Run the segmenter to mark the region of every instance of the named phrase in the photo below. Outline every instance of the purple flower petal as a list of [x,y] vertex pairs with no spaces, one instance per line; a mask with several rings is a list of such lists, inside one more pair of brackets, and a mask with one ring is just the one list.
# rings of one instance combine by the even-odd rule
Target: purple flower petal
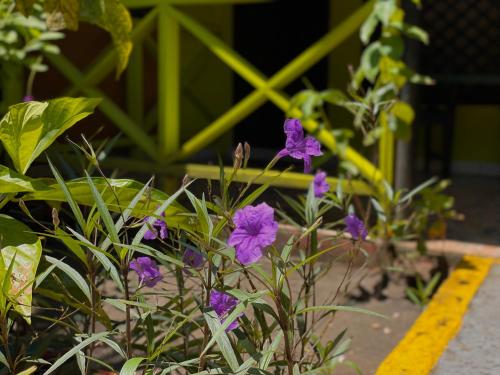
[[305,139],[305,151],[308,155],[313,156],[318,156],[322,155],[320,142],[313,137],[308,135]]
[[158,266],[155,261],[148,257],[139,257],[130,262],[130,269],[134,271],[138,274],[140,283],[145,285],[149,287],[154,287],[157,283],[163,279]]
[[315,197],[319,198],[323,197],[325,193],[329,191],[330,186],[329,185],[326,181],[326,173],[321,171],[318,171],[315,176],[313,181],[313,185],[314,193]]
[[[167,225],[165,221],[161,219],[156,219],[153,223],[148,225],[149,228],[145,233],[143,237],[146,240],[153,240],[157,238],[159,235],[160,239],[166,239],[168,236],[168,230]],[[151,217],[150,216],[143,218],[145,222],[149,221]],[[164,211],[161,215],[163,218],[165,215]]]
[[[236,306],[238,304],[238,300],[234,297],[226,293],[215,290],[210,291],[210,307],[212,307],[218,316],[220,320],[221,324],[223,324],[231,312]],[[237,319],[226,328],[226,332],[233,330],[238,327]],[[241,316],[242,314],[238,315]]]
[[202,254],[198,252],[188,248],[186,248],[186,249],[183,256],[183,263],[187,266],[188,266],[192,268],[199,268],[202,266],[205,261],[205,259]]
[[155,231],[148,229],[145,233],[143,237],[146,240],[153,240],[157,238],[157,236],[156,231]]
[[284,126],[284,130],[286,137],[285,148],[278,153],[276,157],[280,158],[286,156],[301,160],[304,160],[304,172],[308,173],[311,169],[311,156],[318,156],[322,155],[320,143],[315,138],[311,136],[304,137],[303,127],[298,119],[286,119]]
[[346,216],[344,220],[346,227],[347,232],[351,234],[352,238],[356,240],[359,239],[366,240],[366,239],[368,233],[362,220],[360,220],[357,216],[353,214],[348,214],[350,215]]
[[274,219],[274,209],[265,203],[262,203],[256,206],[247,206],[242,209],[237,210],[233,218],[236,228],[231,234],[228,240],[228,244],[235,247],[237,260],[246,265],[258,261],[262,256],[262,249],[270,245],[275,241],[278,228],[278,224]]

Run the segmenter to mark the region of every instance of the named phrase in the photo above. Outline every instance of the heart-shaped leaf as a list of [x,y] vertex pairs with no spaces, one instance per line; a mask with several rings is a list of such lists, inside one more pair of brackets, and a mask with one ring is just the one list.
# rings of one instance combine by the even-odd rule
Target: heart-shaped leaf
[[12,193],[25,192],[30,192],[47,190],[50,188],[40,179],[36,179],[24,176],[5,166],[0,165],[0,194]]
[[92,113],[100,100],[95,98],[59,98],[45,102],[38,102],[34,101],[16,104],[10,107],[8,112],[0,122],[0,138],[16,169],[20,174],[25,174],[31,163],[65,131],[79,121]]
[[[42,251],[41,243],[37,235],[32,233],[29,227],[13,218],[6,215],[0,214],[0,280],[5,281],[5,276],[10,272],[9,289],[5,291],[9,300],[15,301],[14,308],[20,314],[30,323],[32,295],[32,287],[36,274]],[[10,264],[14,261],[13,265]]]

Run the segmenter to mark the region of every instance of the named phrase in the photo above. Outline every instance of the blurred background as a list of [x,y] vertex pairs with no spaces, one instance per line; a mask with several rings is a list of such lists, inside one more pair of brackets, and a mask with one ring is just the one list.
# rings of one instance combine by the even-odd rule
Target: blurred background
[[[157,25],[147,21],[154,7],[141,6],[149,2],[123,1],[131,13],[137,33],[128,67],[117,81],[111,69],[100,69],[108,58],[111,39],[106,31],[86,23],[81,23],[78,31],[65,31],[65,37],[56,42],[65,58],[47,58],[48,71],[35,76],[31,94],[38,100],[64,95],[106,96],[106,109],[71,131],[73,137],[86,128],[86,135],[96,131],[96,139],[114,136],[123,130],[124,123],[130,120],[146,135],[154,138],[162,99],[179,108],[168,118],[179,125],[160,136],[171,150],[195,136],[233,109],[253,91],[254,87],[226,64],[216,52],[224,54],[225,47],[242,57],[266,77],[271,77],[303,52],[311,48],[332,30],[341,27],[367,3],[357,0],[273,1],[173,1],[178,12],[187,18],[164,30],[162,37]],[[396,187],[411,187],[435,175],[452,180],[449,191],[456,199],[456,209],[465,215],[466,221],[450,223],[448,237],[467,241],[500,244],[500,33],[500,2],[496,0],[422,0],[420,9],[405,1],[406,20],[429,32],[429,43],[425,45],[413,40],[407,40],[403,59],[409,67],[434,79],[434,85],[406,85],[400,95],[413,107],[416,114],[411,141],[397,140],[394,166]],[[269,100],[251,110],[240,111],[230,120],[237,125],[227,127],[210,142],[183,158],[187,162],[218,164],[217,155],[230,165],[233,150],[239,142],[248,142],[253,149],[251,166],[259,167],[266,164],[283,145],[283,110]],[[333,87],[345,91],[351,80],[350,67],[357,67],[365,47],[360,40],[358,28],[353,28],[341,37],[333,49],[283,85],[281,91],[291,97],[310,87],[318,91]],[[137,137],[133,132],[117,140],[113,155],[142,161],[147,156],[142,147],[134,147]],[[332,128],[352,128],[353,116],[343,108],[328,107],[327,115]],[[28,74],[25,70],[9,81],[20,97],[25,94]],[[168,89],[180,93],[176,99],[159,95],[161,77],[166,77]],[[334,176],[338,163],[334,157],[323,166]],[[361,149],[362,139],[357,135],[350,141],[354,148]],[[169,174],[171,167],[159,165],[155,172]],[[166,52],[158,48],[158,38],[165,38]],[[211,34],[207,39],[200,38],[200,27]],[[143,166],[129,164],[130,169],[141,170]]]

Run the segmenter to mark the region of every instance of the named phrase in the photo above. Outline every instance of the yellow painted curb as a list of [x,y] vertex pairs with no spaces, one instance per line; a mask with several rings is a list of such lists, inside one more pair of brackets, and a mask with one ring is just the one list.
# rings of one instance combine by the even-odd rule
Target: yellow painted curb
[[494,260],[490,258],[482,258],[471,256],[464,256],[461,262],[442,285],[427,307],[397,346],[382,363],[378,369],[375,375],[428,375],[436,364],[449,342],[458,332],[469,304],[487,275]]

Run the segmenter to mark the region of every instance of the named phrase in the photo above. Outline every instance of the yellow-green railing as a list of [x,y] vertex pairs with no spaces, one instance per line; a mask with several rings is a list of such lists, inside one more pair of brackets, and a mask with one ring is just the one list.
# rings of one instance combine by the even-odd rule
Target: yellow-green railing
[[[290,98],[280,90],[297,78],[357,31],[372,9],[374,2],[368,2],[304,51],[271,77],[267,77],[248,61],[206,28],[176,6],[183,5],[260,2],[263,0],[123,0],[130,9],[151,7],[150,12],[136,24],[131,35],[134,47],[127,73],[127,113],[96,86],[114,69],[115,53],[112,47],[103,53],[86,72],[80,72],[65,56],[47,56],[51,62],[72,84],[65,94],[70,96],[81,93],[87,96],[104,98],[99,109],[148,156],[149,160],[109,159],[107,165],[131,169],[156,171],[162,174],[178,175],[188,173],[193,176],[216,179],[220,176],[218,169],[210,166],[193,164],[181,164],[184,160],[201,150],[236,125],[243,119],[269,100],[285,112],[290,109]],[[183,144],[180,139],[180,32],[181,27],[191,33],[224,63],[254,87],[253,91]],[[392,183],[393,173],[394,143],[392,132],[386,128],[380,140],[379,165],[375,166],[350,146],[339,156],[357,166],[364,180],[344,182],[346,190],[359,194],[367,194],[375,190],[383,190],[383,180]],[[157,29],[158,83],[158,95],[157,104],[148,114],[144,114],[143,91],[143,47],[154,29]],[[280,175],[275,171],[268,171],[256,181],[262,183],[271,181],[273,185],[303,188],[309,184],[312,177],[297,173],[285,173]],[[336,141],[331,132],[321,128],[317,122],[310,120],[303,124],[306,130],[311,133],[327,148],[333,152],[337,151]],[[257,169],[239,172],[238,179],[244,181],[255,178],[260,173]],[[151,135],[147,130],[158,124],[156,136]],[[331,177],[329,183],[335,186],[339,181]],[[296,110],[292,117],[301,117],[300,111]]]

